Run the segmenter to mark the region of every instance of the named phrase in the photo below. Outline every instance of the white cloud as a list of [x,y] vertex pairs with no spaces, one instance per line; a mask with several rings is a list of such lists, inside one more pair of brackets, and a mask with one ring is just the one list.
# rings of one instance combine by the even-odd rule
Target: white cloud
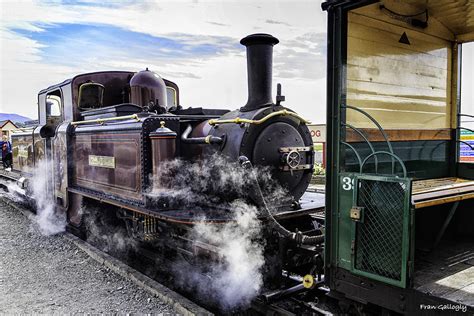
[[5,30],[0,30],[0,39],[1,43],[0,52],[0,112],[12,113],[16,113],[32,117],[37,117],[37,95],[38,91],[52,84],[60,82],[70,76],[73,70],[66,67],[60,67],[41,63],[38,54],[38,50],[43,46],[35,42],[26,38],[16,36],[10,32]]
[[[245,48],[239,53],[228,53],[204,59],[194,58],[175,60],[171,57],[167,61],[145,60],[138,51],[129,61],[116,57],[105,60],[92,60],[87,64],[73,67],[59,66],[55,60],[40,60],[42,44],[7,30],[17,28],[41,33],[47,25],[64,23],[93,24],[106,24],[132,31],[158,36],[180,35],[180,40],[196,41],[196,35],[200,35],[203,43],[212,45],[212,36],[225,36],[238,42],[241,38],[256,31],[269,33],[279,38],[280,42],[275,51],[275,65],[274,75],[283,74],[287,68],[292,71],[278,80],[283,83],[287,99],[298,104],[309,104],[317,99],[317,108],[298,106],[301,113],[313,120],[320,117],[320,112],[325,108],[324,104],[319,105],[321,97],[325,97],[324,83],[320,74],[311,75],[308,69],[313,69],[310,63],[318,63],[318,58],[314,56],[315,44],[310,39],[300,42],[294,41],[309,34],[325,32],[326,25],[325,16],[318,1],[219,1],[183,1],[149,2],[119,6],[66,6],[53,3],[29,2],[0,2],[1,20],[1,39],[0,112],[14,112],[32,117],[36,116],[36,94],[41,89],[82,72],[111,69],[136,71],[148,67],[176,82],[180,87],[182,103],[186,106],[208,106],[234,109],[243,105],[247,99]],[[283,55],[291,50],[299,55],[295,60]],[[268,20],[282,22],[277,24],[267,22]],[[305,67],[297,71],[295,67]]]

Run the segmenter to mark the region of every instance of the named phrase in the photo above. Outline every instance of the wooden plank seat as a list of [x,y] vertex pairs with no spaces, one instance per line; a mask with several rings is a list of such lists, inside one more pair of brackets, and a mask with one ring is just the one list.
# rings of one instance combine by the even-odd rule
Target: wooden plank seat
[[474,198],[474,180],[470,180],[453,177],[448,178],[444,178],[420,180],[416,180],[412,182],[412,203],[416,209],[437,205],[470,199]]

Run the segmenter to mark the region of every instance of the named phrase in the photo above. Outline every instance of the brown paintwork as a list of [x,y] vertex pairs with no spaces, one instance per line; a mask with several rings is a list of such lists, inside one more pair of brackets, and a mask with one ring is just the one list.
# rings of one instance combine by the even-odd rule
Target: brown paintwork
[[153,178],[159,177],[159,167],[162,162],[175,158],[176,154],[176,136],[150,136],[151,141],[152,145],[153,173]]
[[[136,200],[142,200],[143,196],[141,190],[141,171],[142,165],[140,157],[140,132],[131,133],[113,134],[114,133],[80,134],[73,139],[73,163],[74,167],[73,184],[75,185],[113,195]],[[89,166],[89,155],[115,157],[115,168],[110,168],[94,166]]]

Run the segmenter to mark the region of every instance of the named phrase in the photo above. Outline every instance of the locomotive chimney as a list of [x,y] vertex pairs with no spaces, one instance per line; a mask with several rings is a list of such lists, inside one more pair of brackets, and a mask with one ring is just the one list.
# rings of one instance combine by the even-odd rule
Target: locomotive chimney
[[247,61],[248,83],[248,100],[246,105],[239,110],[244,111],[251,111],[274,103],[271,94],[272,82],[272,64],[273,46],[279,42],[278,39],[268,34],[253,34],[243,38],[240,42],[241,44],[247,47]]

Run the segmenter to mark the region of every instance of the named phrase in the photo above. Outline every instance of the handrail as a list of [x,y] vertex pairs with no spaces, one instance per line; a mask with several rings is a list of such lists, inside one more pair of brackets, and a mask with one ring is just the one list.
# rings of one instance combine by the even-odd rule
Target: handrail
[[362,173],[362,160],[359,154],[353,146],[346,142],[342,141],[341,140],[341,144],[348,146],[355,154],[358,160],[359,164],[359,173]]
[[[440,141],[437,145],[433,147],[429,155],[430,159],[432,160],[434,159],[433,156],[436,150],[443,144],[445,144],[446,141]],[[422,145],[424,146],[429,140],[426,140],[424,144]],[[424,149],[423,147],[422,151]]]
[[[373,118],[370,114],[363,110],[350,105],[345,104],[347,105],[342,105],[341,108],[346,108],[354,110],[365,115],[368,119],[374,123],[381,133],[385,140],[389,149],[390,153],[394,154],[394,152],[390,142],[387,135],[380,124]],[[394,162],[392,158],[392,174],[394,171]]]
[[13,134],[22,132],[35,131],[33,130],[37,127],[32,127],[30,128],[19,128],[15,130],[14,130],[9,131],[13,133]]
[[[375,150],[371,143],[368,139],[360,130],[353,126],[349,124],[345,123],[341,123],[342,125],[350,128],[360,135],[363,138],[370,148],[373,154],[374,152],[375,154]],[[378,161],[376,156],[375,158],[375,171],[377,174],[378,170]]]
[[281,111],[274,112],[269,114],[262,118],[258,120],[253,120],[242,118],[236,117],[238,118],[224,120],[214,119],[209,120],[208,123],[209,125],[224,124],[233,123],[238,124],[245,123],[258,125],[262,123],[275,116],[281,115],[284,116],[289,115],[287,116],[292,116],[298,119],[304,123],[306,124],[310,124],[311,122],[310,121],[303,118],[299,115],[293,112],[291,112],[287,110],[279,110]]
[[137,114],[133,114],[133,115],[122,116],[109,118],[101,118],[92,120],[78,121],[71,122],[71,125],[75,126],[78,125],[88,124],[93,123],[97,123],[102,124],[106,122],[122,120],[135,119],[136,121],[140,121],[140,120]]
[[192,131],[192,125],[188,124],[186,129],[185,130],[181,135],[181,139],[183,143],[190,144],[222,144],[224,140],[222,137],[212,136],[213,135],[208,135],[204,137],[189,137],[189,135]]
[[458,126],[460,127],[455,128],[461,130],[466,130],[474,133],[474,130],[472,129],[467,128],[463,127],[462,127]]
[[400,164],[402,168],[404,176],[404,178],[407,178],[407,170],[403,162],[399,157],[392,153],[385,151],[378,151],[367,156],[362,163],[361,170],[363,170],[363,168],[366,162],[373,156],[374,156],[374,159],[376,155],[383,154],[388,155],[396,159]]
[[467,117],[474,118],[474,115],[465,114],[459,113],[458,116],[463,116]]

